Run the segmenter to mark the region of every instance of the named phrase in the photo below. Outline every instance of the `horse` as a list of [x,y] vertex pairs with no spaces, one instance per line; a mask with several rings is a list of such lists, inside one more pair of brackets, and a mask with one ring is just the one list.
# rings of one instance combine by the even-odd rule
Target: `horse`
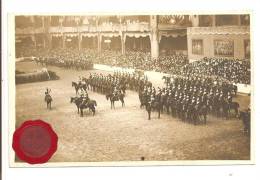
[[244,127],[244,133],[246,133],[250,135],[251,130],[250,123],[251,125],[250,120],[250,111],[240,111],[239,119],[241,119],[243,123]]
[[119,101],[120,100],[123,108],[123,106],[125,106],[124,98],[124,94],[121,93],[117,95],[112,94],[114,93],[110,93],[106,95],[106,99],[109,100],[110,98],[111,105],[111,109],[114,108],[115,110],[115,104],[114,106],[115,101]]
[[146,95],[144,94],[143,93],[140,89],[139,91],[139,95],[140,107],[141,108],[146,105],[147,99],[148,99]]
[[89,108],[89,110],[91,110],[93,114],[94,117],[95,113],[95,108],[97,105],[96,101],[95,100],[91,100],[91,99],[87,102],[84,104],[83,103],[83,98],[75,97],[71,97],[71,98],[70,102],[72,103],[73,101],[76,105],[78,110],[78,115],[80,110],[80,116],[83,117],[83,110],[87,108]]
[[148,111],[148,120],[152,119],[151,118],[151,111],[153,110],[157,110],[158,114],[158,118],[160,118],[161,108],[161,106],[159,102],[155,101],[152,102],[151,100],[150,102],[146,102],[145,106],[146,108],[147,113]]
[[78,94],[78,90],[81,89],[82,91],[82,88],[85,92],[87,89],[87,85],[85,84],[77,84],[76,82],[72,82],[72,87],[74,87],[76,92],[76,96]]
[[240,106],[238,102],[230,102],[228,106],[229,106],[228,111],[230,115],[232,109],[233,111],[234,109],[235,115],[235,117],[238,117],[239,112],[239,108]]
[[209,107],[206,106],[208,105],[202,105],[198,110],[198,117],[200,121],[202,117],[204,119],[202,119],[204,123],[205,124],[206,124],[208,111],[209,111]]
[[161,111],[163,112],[165,106],[165,108],[168,115],[170,112],[170,106],[172,97],[168,95],[162,95],[161,98],[161,103],[162,107]]
[[[90,90],[88,89],[91,89],[89,87],[90,83],[90,79],[83,77],[82,80],[83,81],[86,83],[86,89]],[[83,86],[84,86],[84,85],[83,84]]]
[[51,109],[51,107],[52,97],[48,94],[46,94],[45,97],[45,99],[44,99],[47,104],[47,110],[48,108]]

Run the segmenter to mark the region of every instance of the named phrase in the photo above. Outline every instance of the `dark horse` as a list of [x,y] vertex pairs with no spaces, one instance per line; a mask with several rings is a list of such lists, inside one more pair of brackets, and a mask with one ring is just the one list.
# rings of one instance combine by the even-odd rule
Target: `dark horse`
[[47,110],[48,108],[51,109],[51,107],[52,97],[48,94],[46,94],[45,97],[45,99],[44,99],[47,104]]
[[240,116],[238,117],[242,120],[244,127],[244,132],[248,134],[249,136],[251,131],[250,125],[251,127],[250,123],[251,125],[250,120],[250,111],[240,111]]
[[80,109],[80,114],[82,118],[83,116],[83,110],[89,108],[89,110],[91,110],[93,114],[94,117],[95,113],[95,108],[97,105],[96,101],[94,100],[90,100],[84,104],[83,103],[83,99],[78,97],[71,97],[71,98],[70,102],[73,103],[73,101],[76,105],[78,110],[78,114]]
[[159,102],[158,101],[154,101],[152,102],[148,102],[145,104],[146,110],[148,113],[148,120],[152,119],[151,118],[151,112],[152,110],[156,110],[158,113],[158,118],[160,118],[161,110],[161,106]]
[[235,117],[238,117],[239,115],[239,108],[240,106],[238,102],[230,102],[228,106],[229,106],[228,110],[229,114],[231,114],[231,110],[234,110],[235,114]]
[[202,106],[198,108],[197,112],[198,114],[198,118],[199,120],[203,120],[204,124],[206,124],[208,111],[209,111],[209,107],[206,106],[208,105],[202,105]]
[[87,88],[86,84],[77,84],[76,82],[72,82],[72,87],[74,87],[77,95],[78,93],[78,91],[79,89],[83,89],[85,92],[87,89]]
[[115,104],[114,106],[115,101],[119,101],[120,100],[123,108],[124,105],[125,107],[124,98],[124,94],[121,94],[121,93],[117,95],[115,95],[111,93],[106,95],[106,99],[109,100],[110,98],[111,105],[111,109],[114,108],[115,110]]

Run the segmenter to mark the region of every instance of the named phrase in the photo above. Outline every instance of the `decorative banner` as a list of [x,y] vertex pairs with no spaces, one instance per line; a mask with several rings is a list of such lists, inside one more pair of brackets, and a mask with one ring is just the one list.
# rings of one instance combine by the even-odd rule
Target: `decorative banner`
[[150,39],[151,37],[150,33],[125,33],[124,40],[125,42],[126,40],[127,35],[129,37],[133,37],[137,38],[142,37],[147,37],[147,35]]
[[84,33],[83,32],[82,37],[94,37],[99,35],[95,33],[94,33]]
[[58,137],[49,124],[41,120],[30,120],[25,122],[17,129],[16,130],[13,135],[13,142],[12,146],[18,157],[22,160],[26,162],[31,164],[35,164],[46,163],[52,156],[56,151],[57,149],[57,145]]
[[193,39],[192,42],[192,54],[199,55],[203,55],[203,40],[201,39],[196,39],[198,40]]
[[104,40],[105,43],[111,43],[111,40],[109,39]]
[[101,36],[106,37],[111,37],[109,38],[114,37],[119,37],[121,35],[117,33],[102,33]]
[[62,37],[62,34],[53,34],[50,36],[55,37]]
[[233,57],[234,55],[234,44],[233,40],[215,40],[214,43],[214,53],[216,56]]
[[67,37],[77,37],[79,35],[77,34],[69,33],[71,34],[63,34]]

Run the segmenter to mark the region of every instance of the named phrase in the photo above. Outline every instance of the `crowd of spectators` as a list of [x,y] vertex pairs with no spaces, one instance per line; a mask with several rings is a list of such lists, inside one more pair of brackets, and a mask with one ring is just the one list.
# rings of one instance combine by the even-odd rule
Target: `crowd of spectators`
[[184,66],[183,67],[181,71],[185,74],[187,75],[202,74],[206,76],[212,76],[225,79],[233,83],[251,84],[250,83],[250,73],[251,75],[250,61],[234,59],[232,60],[224,58],[207,58],[205,57],[204,59],[191,63],[188,64]]
[[74,49],[59,49],[45,50],[41,49],[37,50],[30,48],[20,47],[20,49],[17,49],[17,56],[31,56],[45,58],[50,59],[50,57],[55,60],[61,62],[69,62],[67,61],[80,62],[87,61],[88,63],[105,64],[103,65],[117,66],[127,68],[132,68],[142,70],[146,70],[186,76],[202,75],[216,79],[224,79],[234,83],[250,84],[250,61],[240,60],[236,59],[232,60],[224,58],[205,58],[200,61],[197,61],[192,63],[188,63],[188,59],[186,55],[179,54],[177,55],[170,55],[160,56],[156,59],[152,58],[149,52],[132,51],[127,51],[124,55],[119,51],[104,50],[100,53],[93,49],[84,49],[80,50]]

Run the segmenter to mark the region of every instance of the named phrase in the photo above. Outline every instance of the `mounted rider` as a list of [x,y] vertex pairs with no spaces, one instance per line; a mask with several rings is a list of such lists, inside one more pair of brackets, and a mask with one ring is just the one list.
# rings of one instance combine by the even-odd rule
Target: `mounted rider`
[[50,93],[51,91],[52,90],[47,87],[45,92],[45,96],[44,100],[46,103],[47,99],[47,98],[51,98]]
[[82,83],[82,79],[79,75],[78,84],[79,85],[83,84]]
[[50,95],[51,89],[47,89],[49,88],[47,86],[45,93],[45,95]]
[[86,105],[89,101],[90,100],[88,95],[87,91],[81,90],[81,94],[79,95],[82,97],[79,97],[83,99],[82,100],[81,106]]

